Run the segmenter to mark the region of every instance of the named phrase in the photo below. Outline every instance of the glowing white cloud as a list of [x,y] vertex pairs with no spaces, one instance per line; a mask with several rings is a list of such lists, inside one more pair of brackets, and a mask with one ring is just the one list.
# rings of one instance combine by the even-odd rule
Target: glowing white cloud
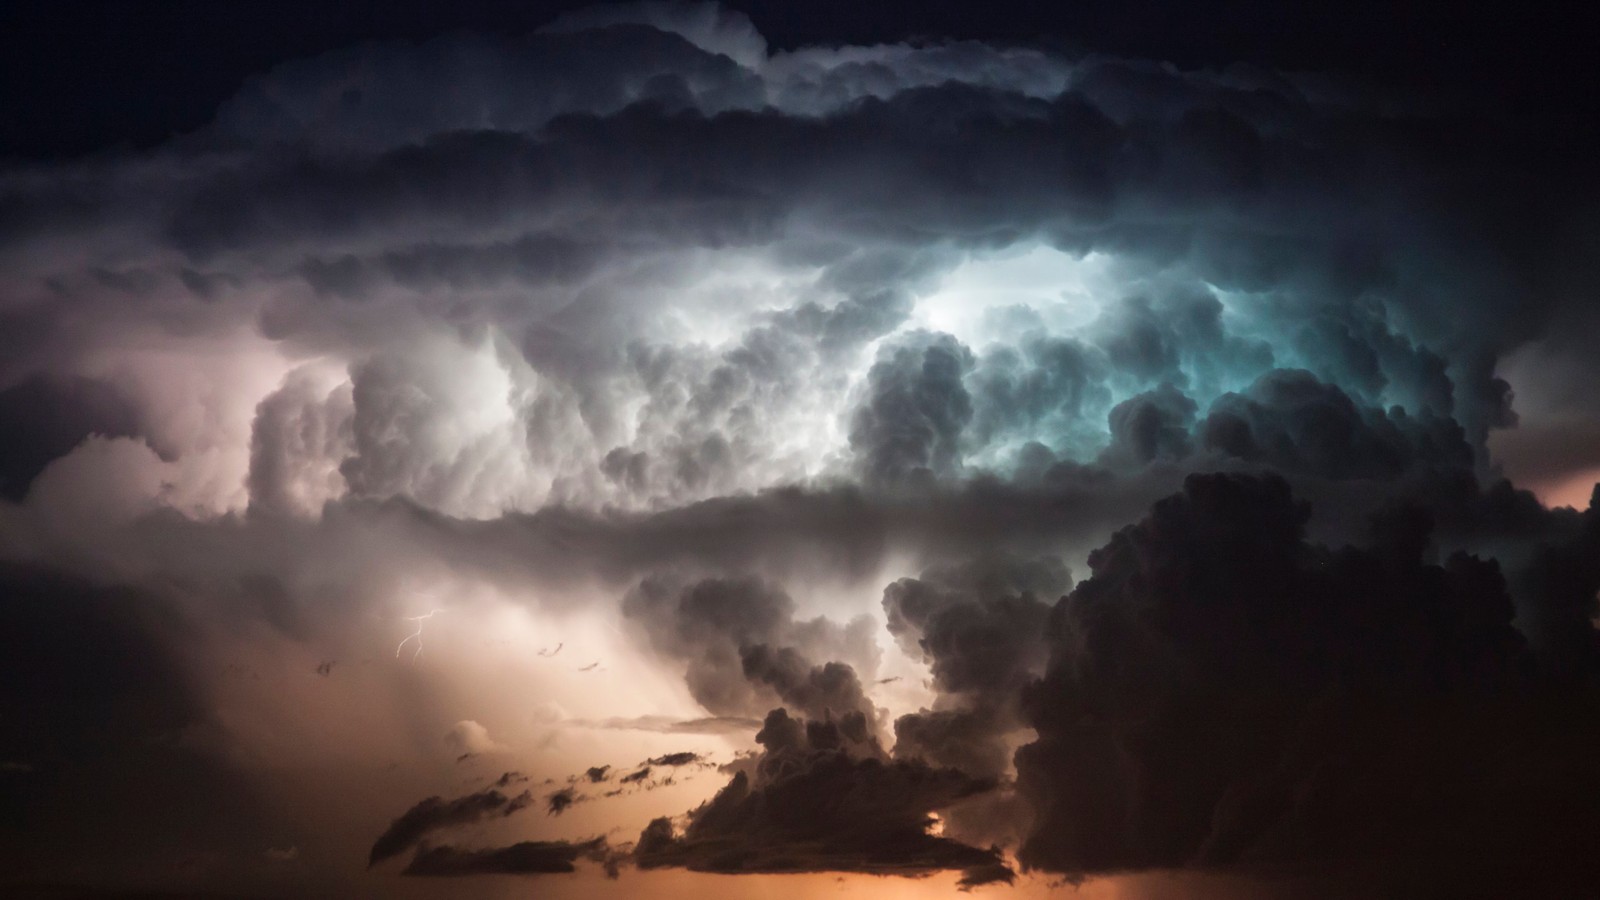
[[1104,306],[1121,298],[1128,287],[1113,280],[1114,266],[1110,255],[1091,252],[1080,257],[1039,244],[1022,244],[999,251],[970,255],[940,279],[935,290],[918,296],[910,325],[948,333],[979,349],[990,341],[1014,341],[1027,329],[1074,335],[1091,322]]

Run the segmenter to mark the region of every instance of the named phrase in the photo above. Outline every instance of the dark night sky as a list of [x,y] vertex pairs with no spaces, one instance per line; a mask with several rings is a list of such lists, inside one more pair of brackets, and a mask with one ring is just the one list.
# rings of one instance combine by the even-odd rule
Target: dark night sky
[[[776,49],[813,44],[865,44],[938,37],[1051,42],[1119,55],[1167,60],[1187,69],[1245,61],[1280,69],[1339,71],[1393,86],[1457,91],[1500,112],[1561,118],[1567,127],[1593,135],[1594,96],[1584,77],[1592,62],[1593,18],[1572,4],[1503,2],[1460,5],[1359,0],[1347,3],[1224,2],[984,2],[746,2],[727,4],[747,14]],[[17,0],[0,9],[0,95],[8,98],[0,118],[0,146],[7,154],[40,160],[75,155],[125,143],[142,148],[199,127],[249,76],[286,60],[307,57],[367,40],[424,40],[456,29],[517,35],[544,25],[558,14],[589,5],[582,2],[463,0],[456,2],[207,2],[203,0],[85,0],[75,3]]]

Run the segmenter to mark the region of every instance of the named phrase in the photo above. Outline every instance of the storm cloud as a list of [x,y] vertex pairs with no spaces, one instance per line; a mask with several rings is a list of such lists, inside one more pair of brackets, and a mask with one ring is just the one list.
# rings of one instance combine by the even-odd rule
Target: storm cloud
[[999,864],[998,854],[927,834],[930,813],[994,786],[953,770],[933,768],[920,763],[889,761],[868,732],[865,718],[860,713],[837,720],[799,720],[780,709],[770,712],[756,741],[764,748],[750,771],[742,770],[706,804],[693,812],[683,835],[676,834],[668,818],[654,820],[639,837],[633,858],[641,867],[679,866],[695,870],[728,873],[842,871],[914,875],[940,869],[974,869]]
[[497,790],[491,789],[446,801],[438,797],[431,797],[419,803],[397,818],[373,845],[369,857],[370,866],[398,855],[421,841],[431,833],[441,829],[476,822],[491,815],[510,815],[531,804],[531,795],[525,792],[515,797],[509,797]]
[[576,871],[575,863],[580,859],[594,859],[604,855],[605,845],[603,839],[596,838],[585,842],[573,843],[562,841],[538,842],[530,841],[499,848],[480,850],[461,849],[450,845],[435,846],[420,850],[404,870],[404,875],[428,877],[455,877],[486,874],[532,875],[570,873]]
[[[380,897],[406,853],[405,876],[585,873],[578,863],[742,875],[812,872],[948,877],[971,889],[1153,872],[1375,873],[1377,891],[1414,891],[1419,876],[1600,885],[1587,851],[1600,832],[1586,751],[1600,741],[1600,522],[1594,381],[1594,134],[1564,78],[1548,91],[1462,90],[1482,70],[1513,72],[1529,52],[1446,83],[1258,52],[1164,59],[1060,34],[1005,40],[922,33],[898,43],[765,36],[745,13],[711,4],[640,4],[551,12],[529,27],[350,42],[266,65],[213,99],[181,133],[72,158],[0,161],[0,799],[23,842],[7,878],[48,885],[92,844],[84,884]],[[493,761],[549,785],[518,794]],[[549,815],[505,820],[537,799]]]
[[1051,665],[1023,696],[1028,720],[1040,737],[1018,751],[1019,792],[1034,804],[1037,824],[1018,855],[1028,865],[1075,874],[1148,867],[1360,861],[1382,851],[1419,859],[1461,859],[1492,852],[1514,866],[1568,871],[1586,866],[1574,840],[1600,823],[1564,798],[1594,777],[1582,760],[1600,711],[1587,691],[1575,696],[1541,673],[1524,638],[1512,625],[1515,609],[1498,564],[1459,552],[1432,564],[1428,515],[1415,509],[1394,511],[1377,521],[1370,546],[1332,550],[1305,542],[1303,528],[1312,511],[1277,477],[1198,475],[1089,557],[1092,575],[1051,612]]

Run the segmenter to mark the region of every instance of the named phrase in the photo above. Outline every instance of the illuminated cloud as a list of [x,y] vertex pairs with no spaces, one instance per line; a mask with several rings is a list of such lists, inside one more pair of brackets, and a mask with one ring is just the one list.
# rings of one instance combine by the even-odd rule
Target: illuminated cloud
[[509,748],[491,738],[486,728],[475,721],[464,720],[457,723],[445,734],[444,739],[454,752],[463,754],[505,753]]

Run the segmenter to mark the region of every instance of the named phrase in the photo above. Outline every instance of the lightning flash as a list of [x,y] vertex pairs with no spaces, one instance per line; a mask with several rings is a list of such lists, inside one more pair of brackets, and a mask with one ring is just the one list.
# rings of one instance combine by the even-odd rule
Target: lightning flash
[[416,631],[402,639],[397,648],[396,657],[398,659],[405,645],[415,639],[415,646],[413,654],[413,661],[419,656],[422,648],[423,623],[442,610],[434,609],[426,614],[412,617],[405,617],[407,621],[416,622]]

